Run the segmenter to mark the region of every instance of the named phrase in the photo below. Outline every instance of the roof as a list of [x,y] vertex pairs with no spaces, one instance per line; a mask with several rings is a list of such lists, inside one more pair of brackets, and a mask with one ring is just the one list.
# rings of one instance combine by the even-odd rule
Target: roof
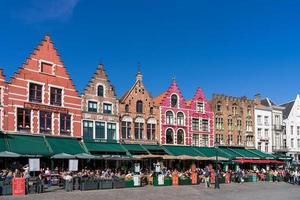
[[155,100],[153,100],[155,105],[159,106],[162,102],[167,92],[164,92],[162,93],[158,96],[153,99]]
[[268,107],[277,106],[275,103],[268,98],[263,99],[261,100],[261,104]]
[[294,105],[295,101],[293,101],[280,105],[281,106],[285,108],[283,111],[283,117],[284,119],[288,118],[289,115]]

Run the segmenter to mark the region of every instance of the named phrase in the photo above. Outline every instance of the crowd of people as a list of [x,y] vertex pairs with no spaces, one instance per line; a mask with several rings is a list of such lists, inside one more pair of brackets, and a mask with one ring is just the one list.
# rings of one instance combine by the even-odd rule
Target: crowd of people
[[[162,167],[159,173],[146,168],[142,168],[139,173],[133,172],[133,170],[115,169],[108,168],[104,169],[97,169],[93,170],[85,168],[77,172],[71,172],[57,168],[51,171],[49,168],[44,168],[37,172],[33,173],[28,171],[28,164],[22,168],[13,170],[6,169],[0,170],[0,180],[10,180],[15,177],[17,178],[22,177],[26,179],[37,178],[49,187],[65,180],[71,180],[77,177],[83,179],[101,179],[110,180],[114,179],[131,180],[135,174],[141,176],[141,181],[145,184],[153,184],[153,177],[159,174],[164,175],[165,178],[171,178],[175,175],[182,179],[190,179],[193,172],[192,169],[178,170],[180,169],[169,169],[165,167]],[[263,168],[253,170],[243,169],[222,171],[220,167],[215,171],[212,166],[207,166],[204,168],[196,168],[194,172],[197,176],[200,183],[205,183],[205,187],[209,187],[213,176],[219,183],[227,178],[227,181],[232,182],[237,182],[242,184],[245,180],[251,176],[255,176],[257,181],[283,181],[295,184],[300,184],[300,170],[294,169],[273,169],[267,170]]]

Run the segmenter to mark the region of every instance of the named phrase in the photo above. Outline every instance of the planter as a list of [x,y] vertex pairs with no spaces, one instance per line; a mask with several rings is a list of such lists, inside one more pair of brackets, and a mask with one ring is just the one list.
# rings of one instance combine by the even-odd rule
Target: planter
[[74,179],[73,177],[73,190],[80,190],[80,178],[79,177],[75,177]]
[[73,180],[65,180],[65,182],[64,187],[65,191],[69,192],[73,191]]
[[81,182],[81,190],[95,190],[99,189],[99,181],[95,179],[82,179]]
[[113,181],[111,180],[100,180],[99,185],[99,189],[112,189],[113,187]]
[[125,188],[125,181],[121,179],[117,179],[113,180],[113,188],[117,189],[120,188]]
[[191,179],[189,178],[185,179],[179,179],[179,185],[191,185]]
[[133,188],[134,186],[134,181],[132,180],[126,180],[125,183],[125,188]]
[[171,186],[172,184],[172,179],[170,178],[164,178],[164,183],[163,184],[159,184],[158,181],[158,177],[156,176],[157,177],[153,177],[153,185],[156,186]]
[[5,181],[0,181],[0,195],[12,195],[12,184],[11,180],[3,180]]

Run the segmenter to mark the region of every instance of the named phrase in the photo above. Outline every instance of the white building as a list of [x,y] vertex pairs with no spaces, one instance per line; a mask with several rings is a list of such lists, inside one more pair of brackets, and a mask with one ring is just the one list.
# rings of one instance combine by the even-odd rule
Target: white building
[[283,112],[283,125],[285,130],[283,134],[283,148],[286,148],[287,156],[289,156],[293,157],[296,162],[300,163],[300,98],[298,94],[295,100],[281,105],[285,108]]

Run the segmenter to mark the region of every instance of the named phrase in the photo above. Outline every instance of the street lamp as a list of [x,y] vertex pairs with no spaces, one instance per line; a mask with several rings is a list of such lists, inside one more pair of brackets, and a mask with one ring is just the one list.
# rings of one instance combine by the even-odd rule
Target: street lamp
[[218,171],[218,152],[219,154],[218,149],[219,143],[217,140],[215,143],[216,156],[215,167],[215,188],[219,188],[219,184]]

